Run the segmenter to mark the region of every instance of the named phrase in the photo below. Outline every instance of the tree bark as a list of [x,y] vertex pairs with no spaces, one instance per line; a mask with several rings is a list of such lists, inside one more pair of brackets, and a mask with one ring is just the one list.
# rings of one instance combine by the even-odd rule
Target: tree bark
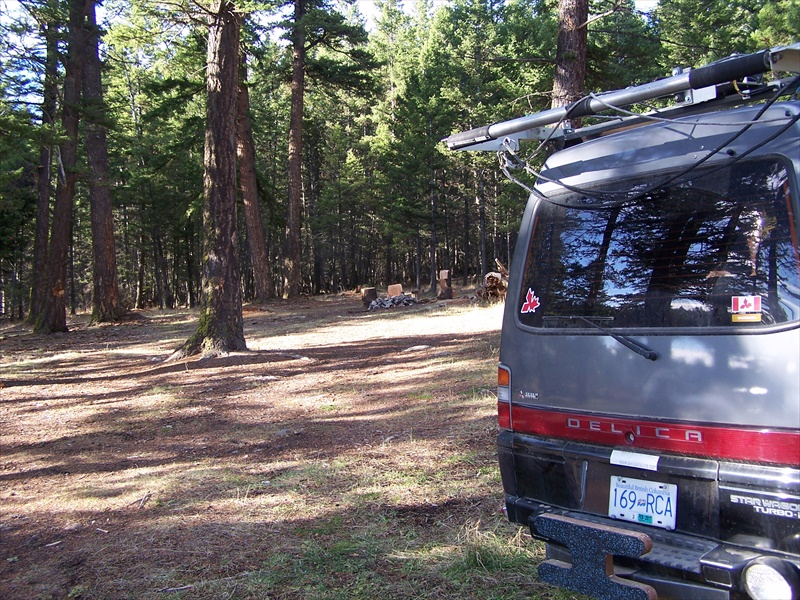
[[485,276],[488,271],[488,262],[486,238],[486,206],[484,173],[483,169],[478,169],[477,176],[477,197],[479,224],[479,244],[480,256],[481,276]]
[[287,299],[299,297],[301,289],[301,226],[300,222],[302,203],[302,140],[305,73],[305,35],[302,20],[305,13],[305,0],[294,0],[294,19],[290,122],[288,156],[288,204],[287,211],[284,286],[283,296]]
[[589,5],[589,0],[559,0],[558,17],[558,29],[556,63],[552,100],[552,107],[566,106],[582,97],[586,74],[587,40],[587,25]]
[[436,292],[438,283],[437,260],[437,232],[436,221],[438,213],[437,198],[435,187],[435,179],[432,173],[431,181],[430,198],[430,221],[431,231],[429,251],[430,255],[430,293]]
[[99,37],[95,14],[95,0],[85,0],[85,44],[83,50],[82,89],[85,108],[85,132],[87,161],[90,173],[89,185],[93,247],[93,282],[94,286],[92,322],[118,321],[126,312],[121,302],[118,289],[115,245],[112,214],[107,142],[99,50]]
[[242,298],[237,250],[237,231],[236,200],[237,196],[236,125],[239,61],[238,57],[240,22],[233,3],[222,0],[215,0],[210,17],[207,56],[207,99],[204,162],[204,187],[203,236],[204,255],[203,272],[203,297],[198,328],[194,335],[172,355],[172,359],[200,353],[206,358],[230,352],[247,349],[243,331]]
[[59,170],[47,263],[46,306],[34,325],[34,331],[38,333],[68,332],[66,320],[66,289],[73,202],[77,174],[75,169],[77,152],[81,71],[81,49],[83,42],[83,0],[69,0],[69,19],[68,50],[65,65],[64,90],[62,112],[62,123],[64,140],[59,147]]
[[164,251],[164,245],[163,236],[159,227],[157,213],[158,211],[155,200],[152,204],[152,235],[154,282],[156,287],[154,300],[161,309],[166,308],[170,309],[174,308],[174,296],[169,279],[169,271],[167,262],[167,258]]
[[464,211],[463,234],[463,286],[466,287],[469,282],[469,272],[472,258],[471,258],[470,235],[471,224],[470,215],[470,198],[466,195],[464,197]]
[[[145,259],[146,237],[143,229],[139,235],[139,242],[137,256],[137,266],[136,289],[134,306],[138,309],[143,309],[146,303],[145,292]],[[145,210],[142,202],[140,213],[144,214]]]
[[[46,308],[47,298],[46,294],[47,252],[50,222],[50,197],[52,189],[51,181],[52,147],[48,139],[40,148],[40,159],[37,174],[37,209],[34,246],[34,257],[31,293],[28,320],[33,324]],[[45,73],[42,110],[42,128],[51,127],[55,121],[55,115],[57,100],[58,54],[57,49],[56,26],[50,22],[41,27],[46,46]]]
[[239,181],[244,207],[248,241],[253,269],[256,301],[262,302],[275,296],[275,291],[271,268],[265,241],[259,201],[255,162],[255,155],[252,126],[249,115],[250,108],[249,93],[247,85],[247,68],[244,53],[241,58],[238,93],[237,134],[237,153],[239,172]]

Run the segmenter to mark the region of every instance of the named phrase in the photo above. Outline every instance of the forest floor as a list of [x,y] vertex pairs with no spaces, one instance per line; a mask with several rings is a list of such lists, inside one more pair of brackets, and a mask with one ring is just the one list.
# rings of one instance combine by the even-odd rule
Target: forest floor
[[71,319],[69,334],[35,335],[22,323],[0,324],[0,598],[272,598],[329,599],[378,598],[571,598],[535,581],[535,565],[544,557],[541,546],[501,516],[502,491],[496,459],[495,385],[502,306],[478,307],[464,300],[366,312],[355,294],[246,306],[244,318],[248,351],[212,359],[163,362],[197,327],[196,311],[144,311],[124,323],[87,327],[85,317]]

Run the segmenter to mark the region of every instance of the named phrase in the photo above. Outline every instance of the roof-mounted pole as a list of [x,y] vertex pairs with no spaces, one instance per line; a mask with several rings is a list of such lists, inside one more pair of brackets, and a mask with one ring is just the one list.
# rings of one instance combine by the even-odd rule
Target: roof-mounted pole
[[[691,90],[696,90],[772,71],[800,72],[800,42],[790,46],[773,48],[746,55],[737,55],[651,83],[599,94],[595,98],[587,97],[571,105],[555,108],[455,134],[443,139],[450,150],[473,149],[490,149],[499,150],[503,139],[536,128],[557,123],[567,118],[577,118],[594,115],[607,110],[609,105],[622,107]],[[496,145],[485,143],[493,140],[501,140]]]

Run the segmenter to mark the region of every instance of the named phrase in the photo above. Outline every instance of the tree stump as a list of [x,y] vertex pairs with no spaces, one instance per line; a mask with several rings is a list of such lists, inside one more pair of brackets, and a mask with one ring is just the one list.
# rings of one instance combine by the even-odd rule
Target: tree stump
[[361,301],[365,308],[367,308],[370,306],[371,302],[377,299],[377,292],[375,287],[367,287],[361,289]]
[[438,291],[437,299],[440,300],[453,299],[453,294],[450,282],[450,270],[442,270],[439,272]]
[[500,272],[490,272],[485,275],[484,279],[484,283],[480,286],[476,292],[477,297],[483,300],[491,302],[501,302],[505,301],[507,290],[507,282]]

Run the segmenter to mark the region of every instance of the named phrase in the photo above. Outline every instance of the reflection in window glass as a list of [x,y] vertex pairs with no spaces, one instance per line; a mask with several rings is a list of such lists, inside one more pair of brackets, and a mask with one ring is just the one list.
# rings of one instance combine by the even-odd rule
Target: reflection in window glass
[[559,204],[544,202],[538,207],[526,267],[526,279],[519,302],[521,323],[537,327],[587,327],[586,322],[568,317],[589,317],[603,327],[683,327],[764,326],[800,320],[800,264],[791,209],[789,183],[785,168],[773,160],[742,163],[653,193],[634,203],[593,209],[592,199],[572,193],[555,199]]

